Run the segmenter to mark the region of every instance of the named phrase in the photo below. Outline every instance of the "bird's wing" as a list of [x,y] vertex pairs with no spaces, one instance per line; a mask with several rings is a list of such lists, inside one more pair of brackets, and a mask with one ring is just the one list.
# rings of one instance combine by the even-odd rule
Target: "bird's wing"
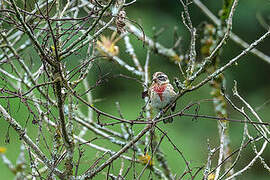
[[148,89],[147,91],[143,91],[142,93],[142,97],[143,99],[148,96],[149,96],[149,94]]
[[147,90],[143,92],[142,93],[142,97],[143,99],[148,96],[149,97],[151,97],[151,89],[153,88],[153,84],[151,84],[151,85],[148,90]]
[[170,91],[168,92],[170,92],[172,96],[176,96],[177,94],[174,90],[173,86],[170,84],[169,83],[167,87]]
[[[170,92],[172,97],[176,97],[177,94],[174,90],[173,86],[170,84],[168,84],[169,92]],[[176,106],[176,102],[172,105],[171,110],[174,111]],[[173,99],[174,101],[174,98]]]

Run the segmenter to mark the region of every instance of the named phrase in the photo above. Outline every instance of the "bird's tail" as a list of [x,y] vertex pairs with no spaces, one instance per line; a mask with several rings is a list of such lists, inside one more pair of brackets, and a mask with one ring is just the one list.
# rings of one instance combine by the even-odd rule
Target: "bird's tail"
[[[173,122],[173,118],[171,117],[169,118],[167,118],[162,121],[165,123],[172,123]],[[163,116],[166,117],[171,115],[171,110],[168,110],[166,114]]]
[[[171,116],[172,113],[171,112],[175,110],[176,104],[177,103],[174,103],[171,108],[171,109],[167,111],[167,113],[163,116],[168,117],[166,116]],[[173,121],[173,117],[169,117],[171,118],[164,119],[163,122],[166,123],[172,123]]]

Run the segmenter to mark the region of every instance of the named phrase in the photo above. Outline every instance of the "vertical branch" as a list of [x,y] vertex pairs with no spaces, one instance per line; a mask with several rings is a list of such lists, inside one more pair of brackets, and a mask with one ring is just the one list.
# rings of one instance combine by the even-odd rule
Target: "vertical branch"
[[[182,20],[185,26],[186,26],[190,33],[191,37],[190,43],[190,47],[189,58],[188,67],[186,71],[187,75],[187,79],[188,78],[193,75],[195,69],[196,55],[196,47],[195,49],[196,43],[196,28],[194,27],[193,26],[189,12],[188,6],[188,2],[184,3],[183,0],[180,0],[181,3],[184,9],[184,13],[182,13]],[[187,85],[189,84],[188,80],[187,82],[186,80]]]
[[71,94],[69,94],[68,99],[68,116],[67,133],[69,138],[70,144],[67,149],[66,166],[66,167],[68,178],[71,178],[73,174],[73,160],[74,150],[73,129],[74,110],[73,109],[73,98]]
[[[226,140],[224,139],[226,138],[225,134],[224,134],[227,129],[226,124],[224,128],[222,124],[220,124],[218,125],[220,140],[219,144],[220,148],[219,146],[219,151],[218,164],[222,164],[225,152],[225,148],[223,148],[227,145],[225,145],[226,141],[225,143]],[[221,170],[221,166],[218,166],[215,172],[215,176],[214,180],[217,180],[219,176]]]
[[[144,89],[144,91],[148,91],[148,88],[147,90],[149,83],[150,79],[149,74],[149,68],[150,54],[150,50],[148,50],[147,53],[144,69],[144,73],[143,74],[142,79],[144,82],[145,86],[143,87]],[[147,97],[149,96],[145,97],[146,109],[146,116],[147,120],[150,120],[152,116],[151,117],[152,112],[150,111],[152,111],[149,102],[148,104],[149,100],[149,97]]]
[[[88,110],[88,116],[86,117],[86,121],[90,123],[94,122],[93,121],[93,111],[90,107]],[[82,129],[79,134],[78,137],[82,138],[85,134],[87,130],[88,129],[84,126],[83,125]],[[88,102],[91,104],[93,103],[92,95],[91,91],[86,94]],[[83,84],[86,90],[89,89],[89,84],[86,78],[85,80],[84,78],[83,83]]]
[[16,175],[16,179],[19,179],[23,177],[25,178],[26,175],[25,172],[26,174],[25,170],[26,166],[25,151],[25,147],[23,143],[21,143],[20,148],[20,152],[16,162],[16,167],[17,171]]
[[205,180],[210,179],[211,175],[212,177],[213,175],[209,173],[211,171],[212,159],[212,158],[214,154],[218,149],[219,148],[215,148],[211,149],[209,139],[207,139],[208,151],[208,156],[207,161],[203,175],[203,180]]
[[[207,60],[212,59],[211,64],[207,68],[208,74],[211,74],[217,70],[220,64],[220,60],[218,56],[214,56],[221,51],[221,47],[223,46],[225,42],[228,38],[232,28],[232,20],[233,16],[238,0],[235,0],[230,10],[229,11],[230,6],[223,6],[229,9],[224,9],[222,10],[230,12],[226,17],[228,18],[226,31],[221,41],[215,47],[215,37],[213,37],[214,33],[216,32],[215,28],[211,25],[205,25],[204,35],[206,35],[202,41],[203,44],[201,50],[202,54]],[[228,118],[227,107],[226,109],[227,104],[222,94],[221,95],[221,90],[225,84],[225,78],[223,74],[219,74],[209,83],[212,88],[211,94],[214,99],[213,104],[216,115],[220,118]],[[230,146],[229,127],[229,123],[226,121],[221,121],[218,125],[219,132],[220,138],[220,147],[218,163],[220,164],[224,158],[230,155]],[[226,172],[230,167],[228,175],[229,177],[234,172],[233,168],[230,168],[232,165],[232,161],[230,157],[226,162],[224,166]],[[219,179],[220,166],[216,169],[215,180]],[[214,47],[216,48],[211,52],[211,49]],[[224,27],[220,27],[222,31]]]
[[[71,139],[69,139],[73,137],[70,137],[67,131],[65,119],[64,110],[64,105],[65,97],[63,97],[62,92],[62,83],[59,79],[59,81],[55,83],[55,94],[57,98],[57,104],[59,119],[59,124],[61,131],[62,137],[64,141],[64,144],[67,150],[68,154],[68,156],[66,160],[66,168],[65,173],[68,177],[69,176],[73,174],[73,164],[72,160],[73,152],[73,143]],[[60,78],[59,76],[58,78]]]
[[143,70],[139,61],[137,58],[136,53],[135,55],[134,49],[131,44],[130,41],[129,36],[128,35],[124,36],[124,37],[126,48],[126,50],[130,55],[131,56],[134,63],[138,70],[142,72]]
[[[149,72],[149,68],[150,54],[150,49],[148,49],[147,52],[144,68],[144,72],[142,76],[142,80],[144,81],[144,92],[148,92],[148,88],[150,79],[149,74],[150,76]],[[152,114],[153,116],[152,111],[152,109],[149,103],[149,98],[147,95],[144,99],[146,106],[145,104],[145,109],[146,117],[147,121],[151,120]],[[150,132],[147,132],[145,136],[145,146],[148,147],[144,149],[148,149],[149,144],[150,140]],[[146,153],[145,151],[144,153]]]
[[8,158],[5,154],[6,150],[6,148],[2,147],[0,147],[0,154],[3,164],[7,166],[7,167],[11,172],[15,172],[15,166],[13,164]]

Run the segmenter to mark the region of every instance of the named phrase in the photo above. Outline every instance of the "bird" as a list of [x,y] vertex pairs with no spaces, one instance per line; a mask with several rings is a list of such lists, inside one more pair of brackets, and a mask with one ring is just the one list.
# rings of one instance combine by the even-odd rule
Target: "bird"
[[[165,107],[173,101],[174,101],[175,98],[177,94],[174,90],[173,86],[171,85],[167,75],[165,73],[161,72],[156,72],[153,74],[152,83],[147,92],[146,96],[148,96],[150,100],[150,104],[152,107],[153,108],[162,112],[164,107]],[[171,123],[173,120],[172,116],[171,118],[169,118],[162,121],[165,123]],[[172,111],[176,110],[175,109],[176,103],[174,103],[171,108]],[[171,113],[169,110],[168,112],[169,116]]]

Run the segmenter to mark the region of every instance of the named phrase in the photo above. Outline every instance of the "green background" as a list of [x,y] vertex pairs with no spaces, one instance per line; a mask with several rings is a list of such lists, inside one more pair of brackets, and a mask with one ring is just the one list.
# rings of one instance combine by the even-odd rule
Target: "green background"
[[[154,33],[153,26],[158,30],[165,27],[165,31],[156,40],[166,47],[173,47],[173,31],[174,27],[178,28],[177,32],[182,37],[181,46],[184,52],[189,49],[189,33],[183,25],[181,17],[182,7],[179,0],[148,0],[146,1],[138,1],[133,5],[126,8],[127,16],[131,19],[140,23],[143,28],[146,35],[152,38]],[[191,163],[191,167],[199,167],[205,165],[208,153],[207,148],[207,139],[209,139],[212,148],[218,145],[219,138],[216,121],[205,119],[199,119],[194,121],[190,118],[184,117],[177,117],[172,124],[159,125],[168,135]],[[233,80],[238,81],[239,93],[254,107],[258,107],[270,98],[270,86],[269,81],[270,69],[270,65],[253,55],[249,55],[242,57],[238,65],[230,68],[224,73],[227,81],[227,93],[231,95],[231,89],[233,85]],[[137,118],[145,101],[141,97],[142,87],[134,81],[122,78],[115,78],[92,91],[94,99],[102,99],[94,105],[106,112],[119,116],[114,102],[119,101],[124,118],[131,119]],[[265,18],[266,22],[270,21],[270,0],[246,0],[239,2],[233,21],[233,32],[238,35],[247,42],[252,42],[267,31],[261,26],[256,17],[260,15]],[[0,146],[4,146],[8,149],[6,154],[14,164],[18,155],[18,149],[20,146],[19,138],[12,128],[10,128],[10,144],[4,144],[5,136],[8,128],[8,124],[1,117],[0,122]],[[176,66],[167,58],[150,53],[150,72],[162,71],[168,74],[169,78],[177,77],[183,79]],[[116,64],[105,60],[99,60],[90,73],[88,77],[90,83],[94,84],[98,77],[100,67],[103,75],[111,70],[110,76],[121,73],[129,75],[131,74]],[[183,160],[166,140],[161,143],[161,148],[167,157],[169,165],[174,173],[180,174],[185,170],[185,165]],[[180,110],[191,102],[195,102],[204,99],[211,99],[209,85],[205,86],[194,92],[187,94],[178,101],[177,110]],[[245,172],[237,179],[269,179],[269,172],[262,168],[262,164],[257,161],[252,168]],[[225,46],[221,56],[221,64],[224,64],[241,52],[242,48],[230,40]],[[243,124],[235,123],[230,123],[230,133],[232,150],[238,148],[242,138]],[[19,107],[19,102],[13,99],[11,112],[13,118],[17,119],[23,126],[28,116],[24,107]],[[200,10],[196,5],[190,5],[192,23],[197,27],[202,21],[211,22]],[[146,56],[146,47],[133,36],[131,40],[141,64],[144,64]],[[255,156],[250,146],[244,150],[236,169],[243,167]],[[89,167],[96,157],[96,151],[92,151],[87,150],[83,159],[82,168],[82,172]],[[222,6],[222,1],[213,0],[201,1],[208,6],[214,14],[217,15]],[[213,107],[211,102],[201,102],[199,114],[214,115]],[[13,175],[4,164],[0,160],[0,179],[12,179]],[[125,51],[126,50],[122,39],[118,44],[120,51],[120,57],[130,64],[132,64],[132,60]],[[269,106],[265,105],[258,113],[264,121],[269,122]],[[257,48],[269,55],[270,40],[269,37]],[[101,139],[94,143],[116,150],[120,148],[113,145],[107,141]],[[26,128],[31,137],[35,137],[37,128],[29,122]],[[80,56],[74,56],[66,59],[70,68],[77,63]],[[270,151],[268,147],[263,154],[266,163],[270,164]],[[229,116],[232,118],[240,118],[239,114],[229,108]],[[119,168],[116,166],[120,163],[119,159],[112,171],[116,175]],[[34,54],[30,48],[21,55],[27,57],[26,53]],[[105,172],[94,179],[105,179]],[[90,139],[94,137],[93,133],[88,133],[86,137]],[[138,130],[144,126],[134,126],[134,129]],[[238,106],[243,105],[234,98]],[[148,169],[143,179],[147,179]],[[138,170],[142,168],[142,165],[137,165]],[[113,129],[120,129],[119,126],[114,126]],[[1,100],[0,102],[3,106],[5,102]],[[78,126],[74,128],[78,131]],[[193,113],[194,109],[189,110]],[[126,162],[127,167],[130,164]],[[217,158],[217,154],[213,157]]]

